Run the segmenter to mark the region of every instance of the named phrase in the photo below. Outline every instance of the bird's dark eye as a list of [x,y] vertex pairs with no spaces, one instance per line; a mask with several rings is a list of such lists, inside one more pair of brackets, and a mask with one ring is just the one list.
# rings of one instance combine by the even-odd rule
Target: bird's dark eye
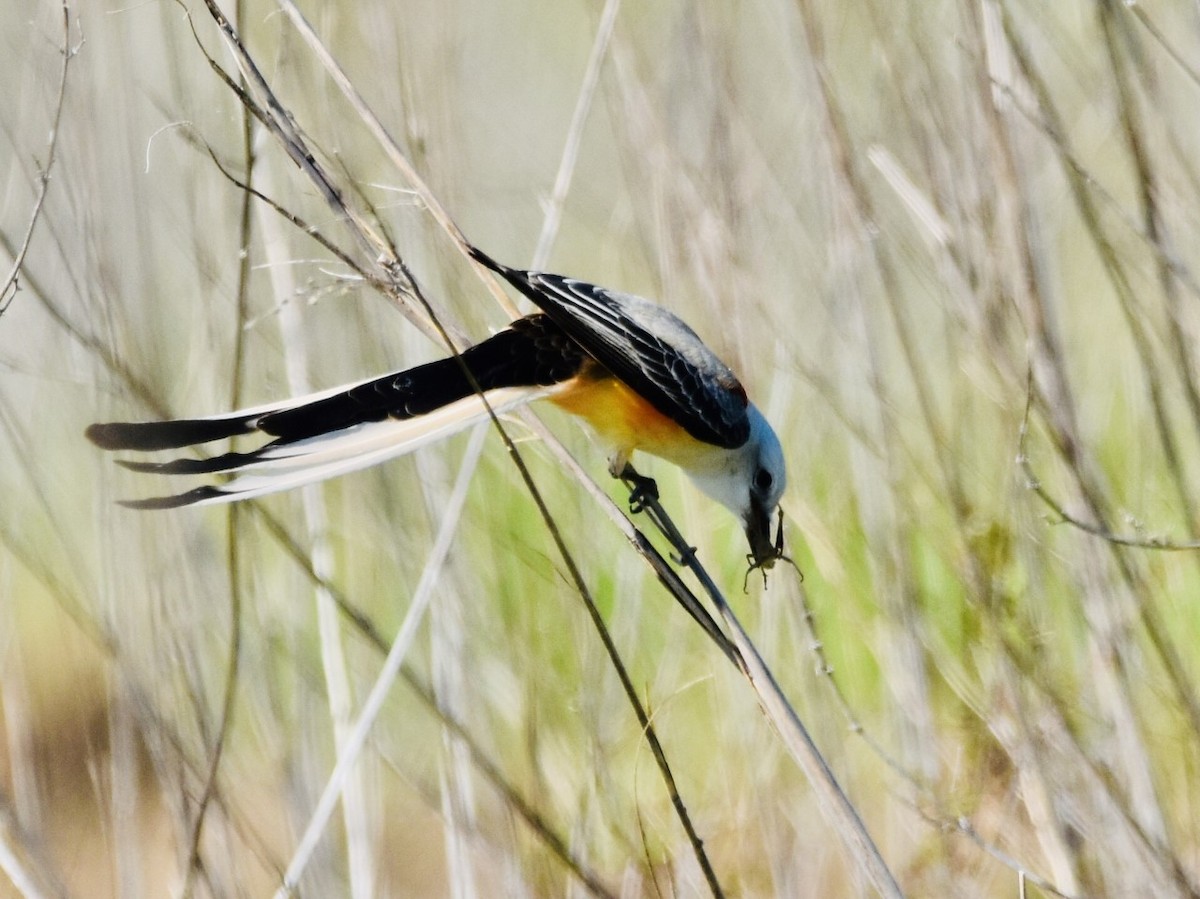
[[761,492],[765,492],[770,489],[773,483],[773,477],[770,471],[764,468],[760,468],[756,473],[754,477],[754,485],[757,490]]

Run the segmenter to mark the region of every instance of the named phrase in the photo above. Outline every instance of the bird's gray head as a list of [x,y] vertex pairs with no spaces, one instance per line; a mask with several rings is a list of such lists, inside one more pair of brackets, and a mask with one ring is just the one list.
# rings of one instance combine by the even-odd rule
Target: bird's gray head
[[744,445],[729,452],[718,468],[708,471],[693,471],[691,476],[701,490],[726,506],[742,520],[750,547],[754,567],[769,569],[782,555],[782,521],[774,540],[771,535],[771,522],[786,486],[786,470],[783,452],[779,439],[770,425],[752,403],[747,409],[750,425],[750,436]]

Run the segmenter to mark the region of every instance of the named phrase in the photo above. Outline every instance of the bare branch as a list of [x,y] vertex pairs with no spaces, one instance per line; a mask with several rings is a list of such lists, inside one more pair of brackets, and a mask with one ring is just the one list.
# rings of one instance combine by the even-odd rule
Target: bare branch
[[45,154],[45,163],[38,166],[38,189],[22,241],[14,256],[14,260],[9,273],[0,285],[0,317],[7,311],[20,288],[19,283],[20,274],[47,196],[51,173],[55,162],[61,117],[64,105],[68,71],[70,61],[78,51],[80,45],[72,46],[70,37],[71,25],[71,12],[68,0],[63,0],[62,8],[63,22],[62,60],[55,108]]
[[1033,382],[1030,374],[1024,411],[1019,431],[1017,461],[1026,479],[1026,485],[1051,511],[1059,523],[1064,523],[1084,532],[1100,538],[1112,544],[1135,548],[1163,551],[1192,551],[1200,549],[1200,540],[1190,541],[1177,541],[1164,538],[1135,536],[1115,533],[1104,527],[1081,519],[1067,511],[1063,506],[1044,486],[1034,471],[1026,449],[1031,408],[1033,401]]

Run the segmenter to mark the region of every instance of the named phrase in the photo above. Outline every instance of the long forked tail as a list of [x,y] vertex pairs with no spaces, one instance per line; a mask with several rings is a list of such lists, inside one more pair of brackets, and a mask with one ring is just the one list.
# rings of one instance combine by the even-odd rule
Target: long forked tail
[[[212,417],[156,422],[94,424],[86,430],[87,438],[104,449],[147,451],[185,447],[244,434],[260,433],[275,439],[250,452],[229,452],[207,458],[178,458],[163,462],[118,461],[134,471],[167,474],[232,474],[236,477],[221,485],[206,485],[175,495],[123,502],[128,508],[151,509],[229,502],[277,492],[365,468],[412,451],[488,418],[488,406],[498,414],[552,393],[555,387],[573,377],[585,361],[581,350],[543,315],[532,315],[462,353],[459,359],[448,358],[385,376],[302,397]],[[486,406],[476,387],[488,398]],[[463,371],[465,364],[475,383]]]

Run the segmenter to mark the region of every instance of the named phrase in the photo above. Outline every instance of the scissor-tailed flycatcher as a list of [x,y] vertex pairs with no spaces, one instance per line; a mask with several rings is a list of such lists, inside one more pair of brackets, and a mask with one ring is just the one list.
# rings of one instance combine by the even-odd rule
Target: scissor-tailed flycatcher
[[497,414],[542,397],[585,420],[615,450],[609,471],[621,476],[634,450],[641,450],[679,465],[702,491],[731,509],[744,523],[755,566],[768,567],[782,555],[782,532],[772,541],[769,525],[785,485],[785,463],[778,438],[729,368],[676,315],[645,299],[556,275],[511,269],[473,248],[472,257],[507,280],[542,310],[513,322],[508,328],[453,357],[320,393],[212,417],[157,422],[93,424],[86,435],[102,449],[147,451],[180,448],[256,431],[275,439],[254,451],[228,453],[205,459],[182,458],[164,462],[120,462],[132,470],[170,474],[233,473],[237,476],[220,486],[206,485],[178,495],[126,502],[132,508],[151,509],[228,502],[264,495],[364,468],[406,453],[486,419],[488,412],[477,388]]

